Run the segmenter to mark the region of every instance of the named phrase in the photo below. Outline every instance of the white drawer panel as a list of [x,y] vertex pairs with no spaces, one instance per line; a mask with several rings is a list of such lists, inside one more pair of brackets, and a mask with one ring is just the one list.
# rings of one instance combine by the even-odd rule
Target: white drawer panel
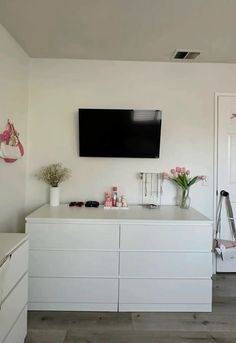
[[138,304],[134,303],[136,304],[120,304],[119,307],[119,311],[122,312],[211,312],[212,308],[211,303],[187,304],[166,304],[168,303],[161,304],[159,303],[153,304],[147,303],[149,304]]
[[3,295],[3,300],[6,296],[11,290],[22,276],[27,272],[28,268],[28,251],[29,244],[27,240],[25,243],[21,245],[18,249],[14,251],[11,258],[5,273],[5,277]]
[[196,253],[172,252],[168,253],[156,252],[121,252],[120,257],[120,273],[122,277],[211,277],[212,273],[212,253]]
[[36,311],[96,311],[115,312],[118,310],[118,306],[117,302],[115,303],[90,303],[76,302],[70,303],[63,302],[50,303],[52,302],[42,303],[37,302],[37,303],[32,302],[30,303],[29,304],[29,310]]
[[190,225],[186,226],[176,225],[171,226],[157,225],[159,226],[151,225],[121,225],[121,249],[128,250],[191,250],[210,251],[212,246],[212,230],[211,226],[196,226]]
[[61,224],[31,224],[26,224],[26,230],[30,236],[30,249],[101,249],[117,249],[119,246],[119,225],[101,224],[69,224],[65,223]]
[[28,290],[27,286],[28,282],[27,275],[26,275],[12,292],[6,299],[3,303],[0,312],[0,342],[4,341],[3,340],[9,332],[11,328],[13,323],[14,323],[25,306],[27,302]]
[[83,276],[96,277],[100,276],[109,277],[118,277],[118,270],[119,256],[118,252],[88,251],[52,251],[30,250],[30,276],[39,276],[56,277],[60,276],[67,277],[79,277]]
[[27,307],[24,308],[24,309],[17,320],[11,331],[4,342],[5,343],[23,343],[25,342],[25,338],[27,334]]
[[32,302],[46,302],[44,303],[51,302],[69,302],[98,303],[118,303],[118,279],[89,279],[83,278],[79,279],[73,278],[30,278],[29,281],[29,301]]
[[161,279],[120,279],[120,303],[173,303],[186,303],[211,303],[212,288],[212,284],[211,280],[199,280]]

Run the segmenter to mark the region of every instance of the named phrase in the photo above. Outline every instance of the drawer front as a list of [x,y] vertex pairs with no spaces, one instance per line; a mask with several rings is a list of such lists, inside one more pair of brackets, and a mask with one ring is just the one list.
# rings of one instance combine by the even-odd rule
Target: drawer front
[[194,304],[207,303],[211,303],[212,295],[212,284],[211,280],[191,280],[169,279],[165,279],[161,280],[157,279],[120,279],[120,303],[148,303],[152,304],[159,303],[167,303],[171,304],[178,303],[183,303],[185,304],[190,303]]
[[9,332],[12,326],[24,308],[27,303],[28,291],[27,285],[28,283],[27,275],[24,276],[24,277],[17,286],[10,294],[5,300],[2,305],[2,307],[0,311],[0,342],[4,341],[3,340]]
[[3,294],[3,300],[20,279],[28,270],[28,260],[29,244],[27,240],[26,242],[21,245],[18,249],[14,251],[5,272],[5,276]]
[[24,309],[17,320],[12,329],[8,335],[4,343],[23,343],[25,342],[25,338],[27,334],[27,307],[24,308]]
[[29,302],[52,303],[78,302],[85,303],[118,303],[118,279],[95,279],[83,278],[79,279],[75,278],[29,278]]
[[157,250],[164,251],[169,250],[210,251],[212,247],[212,230],[211,226],[196,226],[190,225],[186,226],[176,225],[171,226],[157,225],[159,226],[151,225],[121,225],[121,249],[128,250]]
[[30,249],[78,249],[117,249],[119,246],[119,225],[99,224],[27,224],[26,229],[30,237]]
[[53,303],[49,302],[45,303],[35,302],[36,303],[31,302],[28,306],[29,307],[29,311],[84,311],[88,312],[92,311],[99,312],[117,312],[118,308],[118,306],[117,302],[115,303],[85,303],[81,302],[58,303],[60,302]]
[[30,276],[53,277],[100,277],[118,277],[118,269],[119,257],[118,252],[88,251],[90,252],[82,251],[53,251],[31,250],[30,253]]
[[[211,303],[188,304],[166,304],[168,303],[162,304],[158,303],[156,304],[149,304],[151,303],[145,304],[138,304],[134,303],[136,304],[119,304],[119,311],[122,312],[212,312],[212,307]],[[163,326],[161,322],[160,324],[163,331]],[[156,329],[158,330],[157,326]],[[168,321],[167,324],[168,326]]]
[[166,253],[162,252],[136,252],[121,252],[120,257],[120,273],[121,277],[195,277],[211,277],[212,273],[212,253],[196,253],[174,252],[170,252]]

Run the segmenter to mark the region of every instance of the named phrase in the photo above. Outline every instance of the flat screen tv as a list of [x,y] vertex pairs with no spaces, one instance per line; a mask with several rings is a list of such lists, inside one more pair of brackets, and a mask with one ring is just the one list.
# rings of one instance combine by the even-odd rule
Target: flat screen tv
[[95,109],[81,108],[79,111],[79,152],[81,157],[121,157],[144,158],[159,158],[161,130],[161,110],[144,110],[122,109]]

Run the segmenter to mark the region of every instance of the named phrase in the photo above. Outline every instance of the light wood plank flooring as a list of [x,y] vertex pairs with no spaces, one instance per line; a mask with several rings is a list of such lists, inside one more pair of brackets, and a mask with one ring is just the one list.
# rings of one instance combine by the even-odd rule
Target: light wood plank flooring
[[213,313],[120,313],[76,312],[29,312],[27,343],[236,343],[236,274],[220,274],[215,277],[213,283]]

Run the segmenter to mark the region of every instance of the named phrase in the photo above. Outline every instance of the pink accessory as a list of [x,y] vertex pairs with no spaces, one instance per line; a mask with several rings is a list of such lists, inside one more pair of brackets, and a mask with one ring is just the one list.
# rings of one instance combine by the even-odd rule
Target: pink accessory
[[4,130],[6,131],[2,131],[4,132],[0,134],[0,142],[8,142],[10,138],[10,134],[9,130]]
[[107,207],[112,207],[112,205],[111,192],[105,192],[105,199],[104,206]]
[[23,156],[24,154],[24,150],[23,146],[20,141],[19,136],[19,135],[15,129],[13,123],[8,120],[7,127],[0,135],[0,157],[3,158],[6,163],[12,163]]

